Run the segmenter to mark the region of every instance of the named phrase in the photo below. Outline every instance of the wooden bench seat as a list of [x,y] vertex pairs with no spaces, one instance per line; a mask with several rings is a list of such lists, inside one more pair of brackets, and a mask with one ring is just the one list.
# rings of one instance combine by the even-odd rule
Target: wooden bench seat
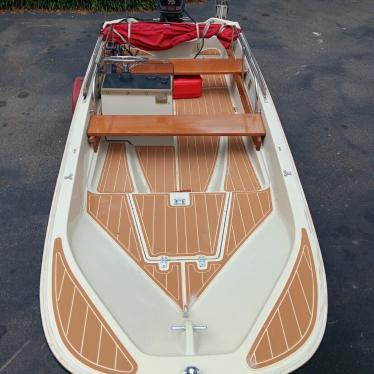
[[243,59],[223,58],[215,58],[213,59],[171,59],[167,61],[171,63],[151,63],[141,64],[133,67],[132,72],[139,74],[170,74],[171,66],[173,69],[173,75],[196,75],[219,74],[242,74],[243,70]]
[[253,138],[258,150],[261,145],[261,140],[266,134],[260,113],[255,114],[228,114],[216,116],[206,115],[156,115],[152,116],[148,115],[95,115],[91,117],[87,133],[90,141],[96,149],[101,137],[108,136],[114,137],[125,136],[233,136],[249,136]]

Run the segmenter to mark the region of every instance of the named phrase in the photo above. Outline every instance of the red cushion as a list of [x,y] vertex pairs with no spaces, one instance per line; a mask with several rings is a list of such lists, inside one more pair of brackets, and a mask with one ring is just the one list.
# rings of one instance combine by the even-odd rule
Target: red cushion
[[178,76],[174,78],[173,91],[173,99],[180,99],[197,98],[202,95],[202,80],[201,76]]
[[181,43],[199,38],[204,34],[206,38],[217,37],[225,48],[229,48],[232,42],[237,40],[240,30],[239,28],[228,25],[223,26],[219,23],[213,24],[209,24],[208,29],[206,23],[198,23],[197,28],[195,23],[173,22],[131,22],[131,30],[129,30],[129,24],[121,21],[118,23],[108,23],[101,31],[104,40],[109,40],[123,45],[123,38],[129,42],[132,46],[147,50],[161,50],[170,49]]

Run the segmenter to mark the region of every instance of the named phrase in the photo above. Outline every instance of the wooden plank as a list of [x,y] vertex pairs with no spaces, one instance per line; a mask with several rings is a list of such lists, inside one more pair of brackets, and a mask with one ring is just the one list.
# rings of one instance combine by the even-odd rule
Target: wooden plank
[[141,115],[118,116],[112,115],[95,115],[91,117],[88,132],[88,137],[115,136],[168,136],[172,135],[179,136],[202,136],[206,135],[223,136],[265,136],[266,134],[260,113],[255,114],[225,114],[217,116],[207,115],[185,115],[181,116],[167,115],[157,115],[153,116]]
[[233,59],[195,59],[194,60],[188,59],[178,59],[172,60],[174,67],[174,75],[189,75],[212,74],[231,74],[242,73],[243,67],[243,61],[240,59]]
[[[241,74],[243,70],[243,59],[234,59],[230,58],[226,59],[215,58],[213,59],[172,59],[168,61],[174,65],[174,75],[190,75],[213,74]],[[170,64],[159,64],[147,63],[145,64],[140,64],[132,68],[132,72],[135,74],[165,74],[170,68]]]
[[244,83],[241,74],[234,74],[234,79],[236,83],[240,97],[243,106],[244,112],[245,113],[251,113],[252,111],[250,102],[244,86]]
[[[240,97],[243,107],[245,113],[251,113],[252,111],[251,104],[245,89],[243,80],[241,75],[237,74],[234,74],[234,78],[237,86]],[[262,136],[252,136],[252,139],[256,149],[258,152],[261,148],[262,142]]]
[[132,66],[130,71],[134,74],[150,74],[148,75],[157,74],[173,75],[174,73],[174,67],[172,62],[168,60],[164,60],[160,61],[155,60],[155,61],[148,62],[141,64]]
[[[252,107],[248,96],[246,91],[242,77],[242,74],[234,74],[234,79],[237,86],[240,97],[243,107],[245,113],[251,113],[252,111]],[[253,136],[252,139],[256,149],[258,151],[261,149],[262,141],[263,140],[261,136]],[[227,53],[230,58],[235,59],[235,55],[231,49],[227,49]]]

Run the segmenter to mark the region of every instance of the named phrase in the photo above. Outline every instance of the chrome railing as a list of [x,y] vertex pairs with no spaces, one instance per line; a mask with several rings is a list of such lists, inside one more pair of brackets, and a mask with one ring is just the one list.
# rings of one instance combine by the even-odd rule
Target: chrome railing
[[146,57],[138,56],[108,56],[110,57],[106,57],[101,60],[105,63],[139,63],[144,62],[150,60]]
[[86,79],[83,85],[83,95],[84,99],[86,99],[90,86],[92,79],[93,73],[96,72],[96,68],[98,63],[99,62],[101,57],[101,53],[99,53],[101,48],[99,47],[103,47],[102,42],[102,36],[100,36],[97,41],[94,50],[92,57],[93,56]]
[[245,35],[241,32],[239,35],[239,40],[241,44],[243,51],[244,55],[247,60],[253,76],[255,86],[256,94],[256,110],[258,104],[257,104],[259,93],[259,89],[266,100],[268,94],[266,85],[265,81],[258,64],[253,54]]

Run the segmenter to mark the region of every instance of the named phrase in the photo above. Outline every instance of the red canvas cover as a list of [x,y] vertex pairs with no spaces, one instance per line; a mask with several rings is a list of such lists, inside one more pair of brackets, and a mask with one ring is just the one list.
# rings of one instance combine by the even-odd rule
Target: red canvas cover
[[[203,36],[206,25],[204,22],[196,25],[191,23],[171,23],[149,22],[132,22],[130,28],[130,42],[129,39],[129,23],[120,23],[107,25],[100,33],[108,40],[123,44],[123,41],[119,35],[133,46],[142,49],[151,51],[164,50],[169,49],[183,42],[192,40],[197,38],[197,26],[199,30],[199,37]],[[231,26],[223,26],[220,24],[210,24],[204,38],[210,38],[214,36],[218,38],[225,48],[229,48],[232,41],[237,39],[240,30]]]
[[179,76],[174,78],[173,85],[173,99],[184,99],[197,98],[202,95],[202,80],[201,76]]

